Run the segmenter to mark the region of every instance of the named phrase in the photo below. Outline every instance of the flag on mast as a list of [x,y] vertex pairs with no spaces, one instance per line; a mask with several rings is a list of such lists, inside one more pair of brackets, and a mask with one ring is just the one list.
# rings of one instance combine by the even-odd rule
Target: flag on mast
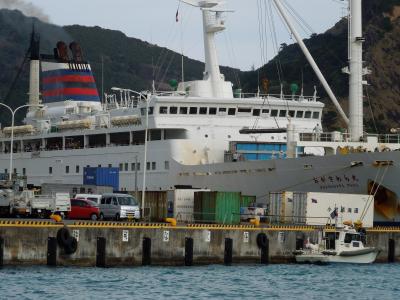
[[181,1],[182,0],[179,0],[178,7],[176,13],[176,22],[179,22],[179,12]]

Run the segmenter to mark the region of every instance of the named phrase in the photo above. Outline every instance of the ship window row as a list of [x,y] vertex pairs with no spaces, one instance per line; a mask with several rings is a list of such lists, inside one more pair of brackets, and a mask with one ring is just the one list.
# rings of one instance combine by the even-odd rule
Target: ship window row
[[164,106],[160,106],[159,109],[159,114],[182,115],[224,115],[234,116],[237,115],[251,115],[256,116],[285,117],[298,118],[313,119],[320,119],[320,111],[289,110],[268,109],[249,108],[243,107],[236,108],[216,107],[192,107]]
[[[127,163],[121,163],[119,164],[119,168],[120,172],[125,172],[132,171],[130,172],[140,171],[141,169],[141,162],[129,163],[125,162]],[[149,171],[154,170],[152,171],[157,170],[157,163],[155,162],[147,162],[146,169],[147,170]],[[68,164],[65,167],[65,174],[71,174],[71,168]],[[80,175],[80,171],[84,169],[77,165],[75,167],[75,173]],[[164,161],[164,170],[169,170],[169,161]],[[53,174],[53,167],[51,166],[49,167],[48,168],[48,174],[51,175]],[[23,176],[26,176],[27,174],[26,168],[22,168],[21,172]],[[17,168],[14,168],[14,174],[19,174]],[[113,167],[112,163],[107,165],[108,169]],[[8,175],[8,169],[4,169],[4,173]],[[96,166],[100,168],[103,166],[100,164]],[[90,165],[86,165],[85,167],[90,167]]]
[[[62,137],[62,136],[43,139],[31,140],[14,140],[13,145],[13,153],[28,152],[32,152],[32,156],[37,155],[37,152],[44,151],[71,150],[91,148],[97,148],[134,145],[143,145],[145,142],[145,130],[141,131],[110,133],[87,135],[79,135]],[[187,139],[187,133],[185,129],[149,129],[147,141]],[[10,141],[0,142],[0,153],[10,153]]]

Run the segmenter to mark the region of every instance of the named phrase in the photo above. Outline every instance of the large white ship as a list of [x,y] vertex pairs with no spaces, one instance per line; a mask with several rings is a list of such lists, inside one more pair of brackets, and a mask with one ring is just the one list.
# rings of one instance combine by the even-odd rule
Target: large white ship
[[[223,14],[226,10],[218,0],[195,1],[184,0],[189,4],[200,7],[203,17],[205,56],[205,69],[203,80],[180,83],[175,91],[162,92],[154,91],[136,92],[125,89],[114,89],[119,95],[107,95],[103,104],[100,100],[89,64],[84,61],[80,47],[74,43],[70,45],[72,55],[65,44],[59,43],[54,56],[39,55],[39,42],[32,36],[29,100],[30,108],[22,126],[2,128],[0,140],[0,172],[27,175],[28,183],[39,186],[44,183],[82,183],[84,167],[120,167],[120,190],[132,191],[136,190],[165,191],[180,186],[226,191],[240,191],[244,194],[257,196],[259,202],[264,202],[270,192],[283,190],[367,193],[375,195],[376,222],[400,222],[399,194],[400,152],[391,150],[400,149],[399,135],[368,135],[363,132],[362,91],[364,70],[362,58],[361,0],[350,0],[350,65],[347,71],[350,76],[350,116],[348,120],[340,106],[339,111],[349,125],[349,133],[324,133],[320,131],[323,103],[318,101],[316,94],[310,97],[299,95],[253,95],[233,93],[231,83],[226,81],[220,72],[214,38],[217,33],[225,29]],[[272,0],[288,24],[331,98],[337,100],[292,25],[279,0]]]

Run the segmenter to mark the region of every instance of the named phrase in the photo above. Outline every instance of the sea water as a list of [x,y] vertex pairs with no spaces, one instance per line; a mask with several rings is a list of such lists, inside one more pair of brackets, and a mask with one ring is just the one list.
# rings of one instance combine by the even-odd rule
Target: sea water
[[259,265],[231,266],[173,267],[144,267],[122,268],[90,268],[6,267],[0,270],[0,299],[140,299],[325,299],[400,299],[400,265],[396,264],[350,265],[336,265],[321,266],[309,265],[273,265],[263,266]]

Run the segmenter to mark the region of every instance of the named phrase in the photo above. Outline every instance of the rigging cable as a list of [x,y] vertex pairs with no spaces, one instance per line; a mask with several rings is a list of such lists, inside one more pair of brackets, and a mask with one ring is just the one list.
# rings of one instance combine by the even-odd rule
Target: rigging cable
[[[388,164],[383,174],[382,175],[381,179],[375,191],[371,201],[370,201],[368,206],[363,213],[361,217],[361,221],[363,220],[369,208],[374,201],[374,199],[379,190],[380,187],[383,181],[388,170],[390,165]],[[372,193],[372,190],[371,191]]]
[[368,104],[370,111],[373,123],[375,130],[375,131],[378,135],[379,133],[376,122],[373,110],[372,109],[372,105],[370,100],[369,91],[368,85],[365,89],[366,93],[367,101],[368,99]]

